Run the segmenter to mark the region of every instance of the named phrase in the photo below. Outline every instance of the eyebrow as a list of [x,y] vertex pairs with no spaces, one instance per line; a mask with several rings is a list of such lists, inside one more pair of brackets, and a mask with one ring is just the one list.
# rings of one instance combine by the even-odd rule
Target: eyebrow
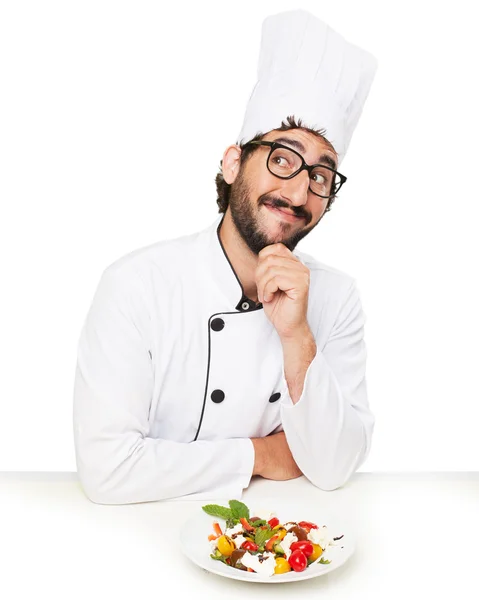
[[[298,140],[292,138],[286,137],[279,137],[271,141],[292,145],[292,146],[304,154],[307,150],[302,143]],[[322,163],[326,164],[335,170],[338,168],[335,161],[330,155],[326,154],[322,154],[318,159],[317,163],[313,163],[315,164]]]

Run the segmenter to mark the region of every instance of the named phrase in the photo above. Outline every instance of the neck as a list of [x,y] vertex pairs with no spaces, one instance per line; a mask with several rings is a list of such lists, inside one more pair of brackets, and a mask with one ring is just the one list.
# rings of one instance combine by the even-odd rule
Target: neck
[[222,244],[229,260],[242,285],[245,295],[255,302],[258,302],[257,290],[255,278],[255,271],[257,266],[258,258],[245,243],[237,231],[228,208],[226,212],[220,228],[219,235]]

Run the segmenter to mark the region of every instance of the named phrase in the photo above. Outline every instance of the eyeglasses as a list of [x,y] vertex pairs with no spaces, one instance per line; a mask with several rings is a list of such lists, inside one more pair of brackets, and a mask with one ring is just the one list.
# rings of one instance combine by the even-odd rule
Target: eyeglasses
[[332,168],[322,164],[308,165],[300,154],[289,147],[277,142],[261,141],[252,141],[245,144],[243,147],[251,145],[263,145],[271,148],[267,159],[267,168],[273,175],[282,179],[290,179],[299,174],[302,170],[307,169],[310,179],[309,190],[314,194],[323,198],[333,198],[348,178]]

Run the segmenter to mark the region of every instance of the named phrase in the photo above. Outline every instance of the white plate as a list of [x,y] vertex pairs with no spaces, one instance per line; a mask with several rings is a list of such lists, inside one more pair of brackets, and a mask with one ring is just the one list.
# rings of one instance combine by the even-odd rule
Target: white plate
[[[303,580],[326,574],[336,569],[345,563],[354,552],[354,542],[350,532],[345,530],[344,524],[338,523],[338,519],[318,506],[299,502],[294,504],[268,501],[250,505],[246,503],[250,509],[250,515],[255,517],[255,510],[262,513],[268,511],[276,513],[280,523],[306,521],[314,522],[319,527],[326,525],[333,537],[344,535],[341,539],[335,542],[338,546],[330,547],[323,552],[322,558],[331,560],[330,564],[313,563],[301,572],[291,571],[287,573],[268,577],[256,573],[239,570],[211,558],[211,543],[207,537],[213,533],[213,522],[217,521],[224,533],[226,521],[206,514],[200,507],[197,514],[184,523],[180,533],[180,540],[182,551],[192,562],[209,572],[222,576],[234,579],[252,582],[279,583]],[[223,506],[228,506],[223,502],[217,503]],[[211,505],[217,502],[208,502]]]

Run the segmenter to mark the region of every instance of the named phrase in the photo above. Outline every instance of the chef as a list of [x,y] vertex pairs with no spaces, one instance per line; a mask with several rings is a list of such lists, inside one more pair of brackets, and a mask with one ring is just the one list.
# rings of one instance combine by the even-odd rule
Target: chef
[[375,420],[368,403],[365,375],[364,315],[355,278],[295,249],[298,242],[320,222],[347,178],[338,172],[378,67],[374,56],[351,44],[315,16],[301,9],[268,16],[263,22],[257,82],[250,97],[238,142],[226,148],[217,182],[220,214],[208,227],[196,233],[158,242],[122,257],[104,269],[80,335],[74,389],[73,425],[78,476],[88,499],[100,504],[123,504],[175,498],[192,499],[239,498],[254,474],[279,481],[304,475],[318,488],[331,491],[343,485],[368,456]]

